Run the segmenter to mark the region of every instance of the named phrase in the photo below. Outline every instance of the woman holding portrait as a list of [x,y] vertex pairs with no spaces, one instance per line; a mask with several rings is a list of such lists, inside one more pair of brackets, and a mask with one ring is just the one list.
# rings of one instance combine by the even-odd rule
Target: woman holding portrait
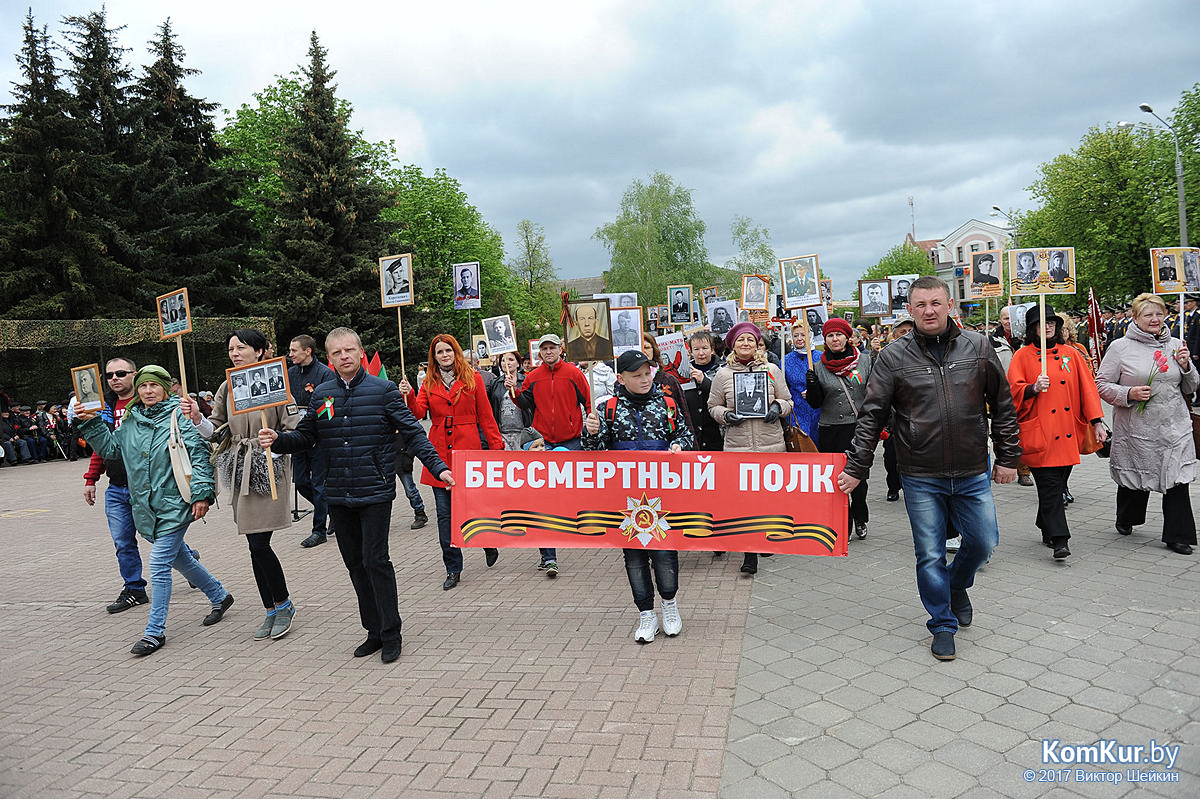
[[1134,299],[1132,306],[1133,319],[1124,336],[1110,344],[1096,376],[1100,396],[1114,407],[1110,473],[1118,486],[1116,529],[1122,535],[1131,535],[1134,527],[1143,524],[1150,492],[1162,493],[1164,524],[1162,539],[1169,550],[1182,555],[1191,555],[1198,538],[1187,485],[1196,478],[1197,465],[1190,412],[1182,395],[1196,391],[1200,381],[1186,345],[1165,329],[1166,305],[1159,296],[1145,292]]
[[1025,345],[1017,350],[1008,369],[1008,377],[1021,432],[1022,464],[1029,466],[1038,492],[1038,509],[1035,521],[1045,545],[1052,548],[1055,560],[1070,556],[1065,494],[1072,466],[1078,464],[1081,445],[1088,437],[1088,426],[1092,427],[1097,441],[1103,443],[1107,436],[1100,399],[1086,356],[1082,352],[1066,342],[1063,321],[1048,304],[1045,319],[1046,374],[1042,374],[1042,330],[1039,307],[1031,307],[1026,316]]

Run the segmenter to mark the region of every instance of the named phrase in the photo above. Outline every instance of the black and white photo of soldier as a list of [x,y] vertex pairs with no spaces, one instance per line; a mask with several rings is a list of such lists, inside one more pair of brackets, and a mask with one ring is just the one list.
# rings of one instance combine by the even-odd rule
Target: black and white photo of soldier
[[861,316],[886,316],[890,311],[890,307],[888,295],[888,282],[874,282],[862,281]]
[[994,254],[990,252],[972,253],[973,266],[972,271],[972,283],[978,285],[998,285],[1000,281]]
[[251,374],[251,378],[250,397],[264,396],[270,391],[266,380],[265,371],[261,369],[256,369]]
[[640,313],[638,309],[621,308],[611,311],[612,327],[612,339],[614,350],[614,354],[619,355],[630,349],[640,349],[642,341],[642,333],[640,329]]
[[1158,280],[1163,283],[1178,281],[1177,270],[1175,264],[1175,256],[1171,253],[1162,253],[1159,258],[1158,265]]
[[455,310],[480,308],[479,267],[479,262],[453,264],[455,295]]
[[668,288],[670,300],[670,320],[672,324],[685,325],[692,321],[692,315],[691,286],[673,286]]
[[487,340],[487,346],[492,357],[508,352],[517,352],[518,348],[512,322],[508,315],[489,318],[484,320],[483,326]]
[[232,394],[236,405],[238,401],[245,400],[250,398],[250,389],[246,382],[246,378],[244,374],[239,373],[232,376]]
[[804,309],[806,321],[810,332],[809,334],[812,346],[821,346],[824,344],[823,333],[823,325],[828,319],[828,311],[824,305],[812,306]]
[[385,260],[381,258],[381,274],[383,297],[383,306],[389,306],[411,304],[413,298],[412,294],[410,260],[409,256],[405,255]]
[[273,365],[268,368],[269,377],[268,382],[270,393],[284,390],[285,386],[283,371],[282,367],[278,365]]
[[736,414],[744,418],[765,418],[767,407],[767,372],[739,372],[734,374],[735,392],[734,402]]
[[1051,283],[1063,283],[1067,281],[1070,275],[1068,253],[1064,250],[1054,250],[1050,252],[1049,263],[1049,274]]
[[1183,258],[1184,272],[1186,285],[1189,290],[1200,290],[1200,251],[1192,250],[1184,251]]
[[737,321],[737,302],[733,300],[726,300],[708,304],[708,327],[712,333],[722,337],[731,330]]
[[767,302],[767,291],[768,285],[766,281],[756,276],[743,276],[743,294],[741,306],[749,310],[766,310]]

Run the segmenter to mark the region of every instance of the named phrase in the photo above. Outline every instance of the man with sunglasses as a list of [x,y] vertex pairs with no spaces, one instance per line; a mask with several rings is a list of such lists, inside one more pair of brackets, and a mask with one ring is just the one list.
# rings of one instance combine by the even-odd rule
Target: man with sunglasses
[[[96,482],[102,474],[107,474],[109,482],[104,498],[104,506],[110,532],[116,551],[119,569],[124,585],[118,598],[106,608],[109,613],[119,613],[138,605],[149,603],[138,544],[125,468],[121,459],[105,460],[99,454],[93,453],[85,479],[84,500],[90,507],[96,504]],[[107,361],[104,377],[110,392],[106,395],[101,417],[111,431],[120,426],[127,405],[134,395],[134,380],[137,368],[131,359],[118,357]]]

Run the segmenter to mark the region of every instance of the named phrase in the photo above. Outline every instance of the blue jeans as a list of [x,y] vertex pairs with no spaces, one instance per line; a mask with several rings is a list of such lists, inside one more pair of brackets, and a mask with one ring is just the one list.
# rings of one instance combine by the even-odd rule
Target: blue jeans
[[654,583],[651,579],[651,566],[653,566],[654,580],[658,586],[659,593],[663,600],[673,600],[678,590],[678,552],[673,550],[665,550],[623,549],[624,560],[636,607],[641,611],[653,610],[654,600]]
[[130,493],[127,487],[110,485],[106,488],[104,497],[105,511],[110,532],[115,548],[120,573],[126,588],[144,592],[147,583],[142,576],[142,562],[138,545],[138,538],[132,515]]
[[149,560],[152,591],[149,619],[146,628],[146,635],[163,636],[172,589],[172,566],[204,593],[213,605],[219,605],[229,594],[220,582],[198,561],[194,559],[191,549],[184,544],[184,534],[188,528],[187,524],[173,531],[161,534],[153,542]]
[[325,492],[326,469],[324,460],[313,450],[292,453],[293,481],[299,493],[313,505],[312,522],[313,520],[312,532],[324,534],[327,529],[328,510]]
[[[930,478],[901,475],[904,499],[912,530],[916,560],[916,572],[919,595],[930,617],[927,626],[931,633],[958,631],[958,622],[950,607],[950,591],[971,588],[977,570],[990,556],[998,542],[998,527],[994,502],[991,491],[989,471],[975,476],[964,478]],[[946,541],[947,517],[962,536],[961,547],[949,567],[946,561]]]
[[422,497],[411,472],[401,472],[399,477],[410,506],[415,513],[424,513],[425,509]]
[[460,574],[463,569],[463,557],[461,549],[451,546],[451,498],[449,489],[438,487],[433,487],[440,544],[445,567],[448,574]]

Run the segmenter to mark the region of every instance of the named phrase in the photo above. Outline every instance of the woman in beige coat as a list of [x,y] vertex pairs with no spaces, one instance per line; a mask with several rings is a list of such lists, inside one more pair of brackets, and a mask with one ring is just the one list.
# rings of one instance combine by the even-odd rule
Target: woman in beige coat
[[[784,374],[779,368],[769,362],[762,346],[762,333],[754,323],[740,322],[726,334],[725,343],[728,352],[727,365],[718,370],[712,380],[708,403],[710,417],[725,427],[724,452],[786,452],[786,446],[779,418],[791,412],[793,405]],[[766,372],[766,397],[736,396],[737,381],[735,374]],[[752,575],[757,572],[758,554],[745,552],[741,572]]]
[[[266,456],[257,443],[258,432],[264,426],[276,430],[294,430],[301,416],[288,396],[289,403],[243,414],[234,415],[228,382],[220,386],[214,399],[212,416],[204,420],[195,404],[186,398],[181,408],[197,426],[202,436],[209,438],[217,427],[227,423],[230,435],[228,448],[215,460],[220,486],[230,489],[234,520],[240,533],[246,536],[255,578],[263,604],[267,611],[266,618],[254,635],[254,639],[281,638],[289,632],[295,613],[281,563],[271,547],[271,532],[291,526],[290,505],[282,498],[272,501],[266,469],[269,459],[275,472],[277,486],[291,485],[290,459],[285,456]],[[235,368],[262,360],[268,346],[265,336],[256,329],[238,329],[226,339],[230,358]]]

